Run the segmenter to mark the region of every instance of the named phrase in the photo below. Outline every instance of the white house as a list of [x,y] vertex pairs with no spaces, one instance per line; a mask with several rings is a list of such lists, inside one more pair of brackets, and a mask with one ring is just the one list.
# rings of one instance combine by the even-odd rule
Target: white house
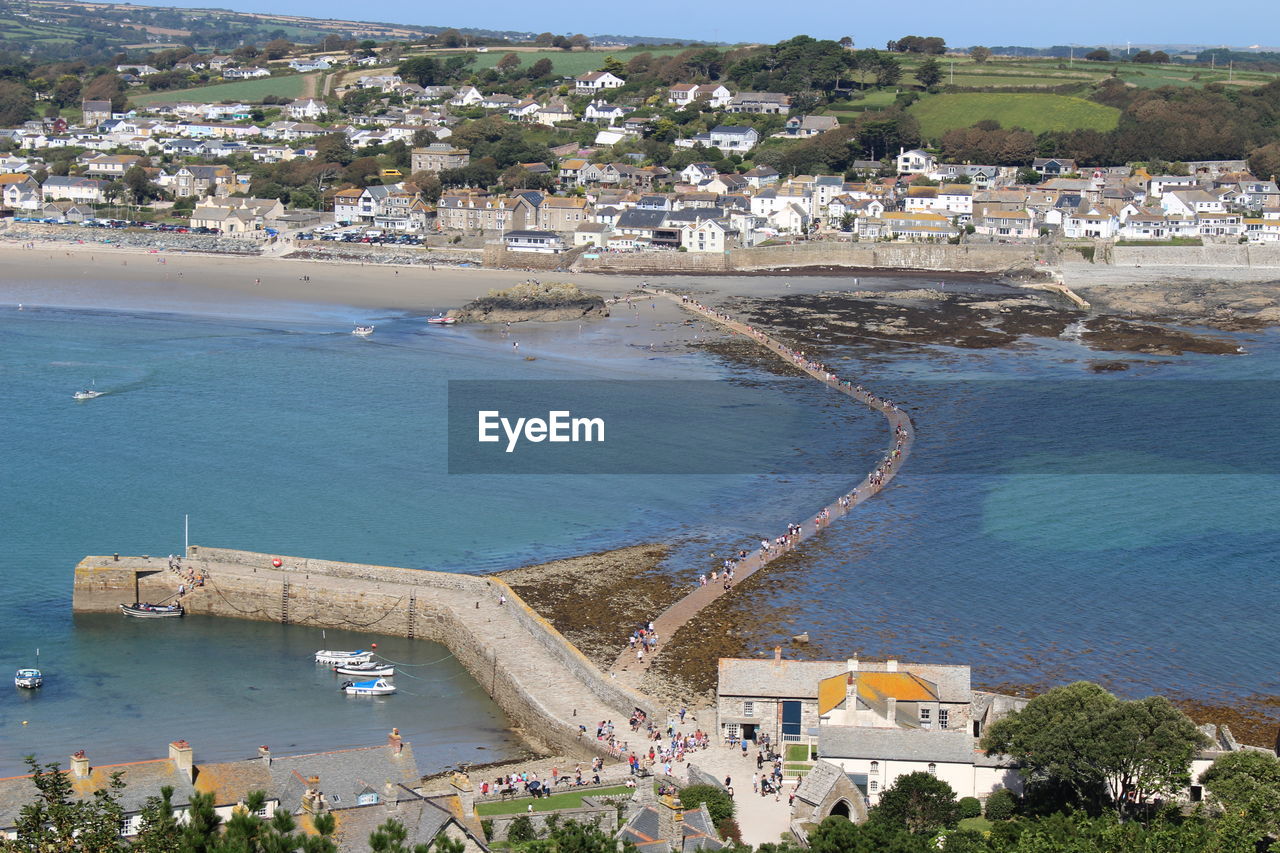
[[754,128],[747,126],[740,126],[720,125],[710,131],[710,142],[712,146],[719,148],[724,152],[741,153],[747,153],[759,143],[759,134]]
[[684,83],[673,85],[668,91],[668,102],[678,107],[682,107],[701,102],[718,109],[727,106],[731,101],[734,95],[724,86],[717,83],[704,84],[700,85]]
[[473,86],[462,86],[449,101],[450,105],[466,107],[479,104],[484,100],[484,96]]
[[328,115],[328,107],[324,102],[311,98],[291,102],[286,108],[286,112],[289,117],[296,120],[313,121]]
[[918,149],[913,149],[909,151],[901,151],[896,158],[897,171],[901,174],[926,174],[934,170],[936,159],[930,154]]
[[1225,206],[1221,198],[1204,190],[1190,189],[1162,193],[1160,198],[1162,211],[1167,215],[1182,216],[1193,216],[1203,213],[1225,213]]
[[1074,239],[1080,238],[1110,239],[1118,233],[1120,224],[1117,216],[1109,211],[1091,208],[1087,211],[1078,211],[1065,216],[1062,223],[1063,236]]
[[694,185],[698,185],[715,177],[717,173],[716,169],[708,163],[692,163],[679,173],[681,180],[685,183]]
[[576,77],[574,81],[576,94],[595,94],[607,89],[614,89],[623,86],[625,81],[610,72],[604,71],[595,71]]
[[503,233],[503,243],[509,251],[538,253],[543,254],[557,254],[565,250],[565,243],[562,237],[552,232],[532,230],[515,230]]
[[716,253],[723,253],[728,247],[728,239],[731,232],[729,226],[719,219],[706,219],[696,223],[686,223],[681,229],[681,247],[691,252]]
[[307,72],[321,70],[327,70],[331,68],[331,63],[322,58],[312,59],[307,59],[300,58],[291,60],[288,64],[291,69],[300,72]]
[[222,76],[226,79],[250,79],[268,77],[272,74],[267,68],[252,66],[239,68],[229,68],[223,69]]
[[107,200],[104,192],[108,182],[100,179],[76,177],[49,176],[41,187],[45,201],[58,200],[68,200],[80,203],[102,203]]
[[592,101],[586,108],[584,114],[584,120],[612,126],[625,117],[628,113],[633,112],[635,108],[608,104],[601,101]]

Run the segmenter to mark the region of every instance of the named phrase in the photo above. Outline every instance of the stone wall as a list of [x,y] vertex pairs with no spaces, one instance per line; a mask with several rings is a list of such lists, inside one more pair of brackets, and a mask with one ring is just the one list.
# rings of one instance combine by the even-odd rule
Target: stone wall
[[1113,246],[1110,250],[1111,263],[1117,267],[1136,266],[1203,266],[1280,268],[1280,246],[1265,246],[1245,244],[1207,244],[1202,246]]
[[999,272],[1014,268],[1034,266],[1038,260],[1048,259],[1047,250],[1033,245],[1004,244],[978,245],[816,241],[782,245],[735,249],[729,254],[732,269],[743,271],[812,266],[835,266],[859,269],[902,269],[948,271]]
[[596,258],[582,258],[574,265],[575,270],[586,272],[624,272],[657,274],[666,273],[720,273],[733,270],[727,253],[681,252],[666,250],[633,253],[619,252],[600,252]]
[[483,265],[492,268],[527,269],[533,270],[550,271],[565,269],[573,265],[580,254],[584,251],[584,247],[575,247],[558,254],[531,252],[511,252],[503,243],[495,241],[484,244],[483,253]]

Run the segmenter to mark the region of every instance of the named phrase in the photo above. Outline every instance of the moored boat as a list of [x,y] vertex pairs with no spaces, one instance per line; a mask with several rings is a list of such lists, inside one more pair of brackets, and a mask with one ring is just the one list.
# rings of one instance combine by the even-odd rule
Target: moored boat
[[315,662],[323,664],[342,665],[366,663],[370,662],[373,656],[372,652],[362,650],[352,651],[330,650],[320,650],[315,653]]
[[43,678],[42,673],[39,669],[31,668],[23,668],[16,671],[14,680],[15,686],[28,689],[33,689],[41,687],[43,683]]
[[427,319],[427,324],[442,325],[451,325],[457,322],[456,318],[445,315],[439,315]]
[[124,615],[137,618],[165,618],[182,617],[185,611],[181,604],[159,605],[148,603],[135,603],[131,605],[122,604],[118,606]]
[[359,682],[345,682],[341,689],[349,695],[388,695],[396,692],[396,687],[379,677],[378,679]]
[[79,401],[90,400],[101,396],[106,392],[100,392],[90,389],[84,389],[73,394],[73,399]]
[[351,334],[358,336],[365,337],[371,336],[375,329],[373,325],[367,326],[357,325]]
[[339,674],[346,675],[372,677],[389,677],[394,675],[394,666],[387,664],[371,661],[363,664],[342,664],[334,666],[334,671]]

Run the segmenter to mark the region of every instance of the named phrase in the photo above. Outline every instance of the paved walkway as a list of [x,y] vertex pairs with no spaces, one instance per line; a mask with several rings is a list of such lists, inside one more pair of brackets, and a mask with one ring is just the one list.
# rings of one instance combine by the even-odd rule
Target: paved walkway
[[[752,774],[757,772],[754,748],[744,757],[739,749],[717,745],[705,750],[690,754],[690,761],[700,769],[715,776],[722,784],[726,777],[731,778],[736,808],[735,813],[744,843],[755,846],[768,842],[777,842],[784,833],[789,834],[791,815],[789,796],[797,787],[794,777],[786,778],[776,800],[773,794],[764,796],[752,791]],[[766,763],[765,772],[770,768]]]
[[[694,300],[654,288],[641,288],[645,292],[675,300],[684,308],[735,333],[745,335],[820,382],[883,414],[889,423],[894,446],[885,457],[853,490],[822,509],[801,525],[799,533],[789,537],[786,546],[761,547],[737,562],[732,584],[727,586],[720,580],[697,587],[651,622],[660,642],[666,642],[700,611],[744,580],[826,527],[881,490],[895,475],[909,454],[914,439],[914,429],[909,416],[890,401],[875,396],[858,385],[841,379],[829,368],[784,345],[750,325],[733,319]],[[613,672],[630,674],[636,682],[662,648],[660,644],[657,653],[647,653],[641,660],[634,649],[625,649],[614,663]]]

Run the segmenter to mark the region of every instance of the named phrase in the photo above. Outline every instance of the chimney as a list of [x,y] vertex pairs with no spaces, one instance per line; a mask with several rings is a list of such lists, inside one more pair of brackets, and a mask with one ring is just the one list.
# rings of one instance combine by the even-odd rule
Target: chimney
[[320,814],[326,810],[323,794],[318,789],[320,778],[313,774],[306,779],[306,788],[301,798],[301,809],[308,814]]
[[894,697],[887,697],[886,702],[886,716],[890,725],[894,727],[897,727],[896,716],[896,711],[897,699]]
[[776,665],[781,664],[782,660],[782,648],[780,645],[774,647],[774,661]]
[[73,778],[87,778],[90,774],[90,766],[89,761],[84,750],[79,750],[71,756],[71,766]]
[[886,672],[898,672],[898,661],[895,659],[888,659],[886,662]]
[[272,759],[271,753],[268,745],[261,745],[258,749],[258,756],[269,766],[270,766]]
[[388,745],[393,747],[393,754],[397,756],[402,753],[404,744],[400,733],[397,727],[392,729],[388,736]]
[[395,785],[389,780],[384,785],[382,795],[382,799],[387,811],[393,811],[397,809],[399,804],[398,792]]
[[169,759],[174,762],[177,769],[190,781],[194,781],[193,749],[186,740],[177,740],[169,744]]

